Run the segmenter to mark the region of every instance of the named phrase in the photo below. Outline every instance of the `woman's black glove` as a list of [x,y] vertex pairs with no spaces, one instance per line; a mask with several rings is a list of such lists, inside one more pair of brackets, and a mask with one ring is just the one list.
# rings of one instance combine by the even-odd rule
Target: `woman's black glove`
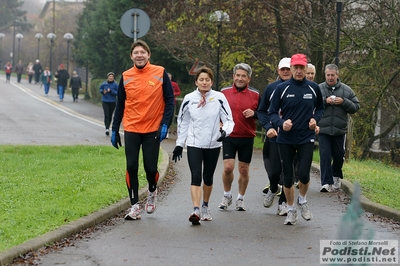
[[183,147],[179,146],[176,146],[173,152],[172,160],[176,162],[175,163],[182,158]]
[[217,139],[218,142],[222,142],[226,137],[226,132],[224,130],[220,129],[221,136]]

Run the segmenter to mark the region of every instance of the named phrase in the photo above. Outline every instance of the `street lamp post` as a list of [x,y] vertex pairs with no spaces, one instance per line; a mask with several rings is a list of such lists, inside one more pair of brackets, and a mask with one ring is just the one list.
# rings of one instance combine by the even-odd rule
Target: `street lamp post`
[[[85,55],[86,67],[85,80],[86,78],[85,91],[85,98],[86,100],[90,99],[89,93],[88,93],[89,75],[89,60],[87,55],[87,51],[86,51]],[[82,35],[82,39],[85,40],[88,36],[87,32]],[[87,48],[86,44],[85,43],[84,49],[87,50]]]
[[71,33],[67,33],[63,36],[67,41],[67,71],[69,71],[69,47],[70,41],[74,38],[72,34]]
[[20,57],[20,41],[23,37],[24,36],[20,33],[19,33],[15,36],[18,40],[18,55],[17,60],[19,63]]
[[0,33],[0,65],[2,61],[2,40],[5,36],[5,34],[4,33]]
[[56,37],[57,36],[53,33],[49,33],[47,36],[47,37],[50,41],[50,53],[49,66],[51,72],[52,70],[52,49],[54,40]]
[[229,16],[227,13],[220,10],[218,10],[209,16],[210,21],[218,23],[217,24],[217,53],[216,72],[216,80],[215,84],[216,90],[219,90],[219,78],[220,62],[220,58],[219,60],[220,54],[220,30],[222,26],[222,23],[227,22],[229,22]]
[[43,36],[41,33],[37,33],[35,36],[35,38],[39,39],[38,40],[38,44],[37,57],[38,61],[40,58],[39,59],[40,51],[40,39],[44,37]]
[[337,28],[336,45],[335,63],[339,68],[339,55],[340,37],[340,31],[341,17],[340,17],[342,10],[343,6],[343,2],[342,1],[338,1],[336,2],[337,20]]

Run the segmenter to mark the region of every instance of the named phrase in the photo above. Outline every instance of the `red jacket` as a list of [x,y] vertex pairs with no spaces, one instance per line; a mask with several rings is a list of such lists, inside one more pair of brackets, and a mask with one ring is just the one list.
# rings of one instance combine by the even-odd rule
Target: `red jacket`
[[260,98],[259,91],[255,89],[248,86],[243,91],[238,91],[233,83],[232,87],[223,88],[221,91],[227,99],[233,115],[233,120],[235,124],[233,131],[228,137],[236,138],[252,138],[256,136],[256,117],[246,118],[244,117],[243,112],[244,110],[249,109],[253,110],[256,114]]

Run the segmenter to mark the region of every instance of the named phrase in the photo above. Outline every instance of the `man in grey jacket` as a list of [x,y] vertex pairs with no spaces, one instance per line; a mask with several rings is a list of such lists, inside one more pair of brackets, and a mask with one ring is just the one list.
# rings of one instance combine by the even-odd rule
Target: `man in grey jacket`
[[344,146],[348,123],[348,114],[355,114],[361,106],[353,90],[348,86],[340,81],[338,67],[334,64],[328,64],[325,68],[325,75],[326,81],[319,85],[325,105],[323,118],[318,123],[320,130],[318,137],[320,156],[321,192],[331,192],[340,188],[340,181],[343,177],[342,168],[344,161],[344,157],[345,151]]

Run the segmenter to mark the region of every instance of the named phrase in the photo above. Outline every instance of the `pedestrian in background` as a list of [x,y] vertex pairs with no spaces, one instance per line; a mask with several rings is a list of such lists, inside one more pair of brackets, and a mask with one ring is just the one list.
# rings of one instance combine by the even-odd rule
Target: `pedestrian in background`
[[294,225],[297,221],[297,210],[294,204],[294,158],[297,154],[298,163],[299,193],[296,203],[301,212],[301,216],[307,221],[311,220],[313,216],[309,208],[306,196],[310,182],[310,172],[316,135],[315,130],[317,123],[323,116],[323,102],[320,89],[317,84],[306,79],[307,57],[303,54],[296,54],[291,57],[290,69],[292,73],[292,79],[278,85],[273,94],[268,113],[273,126],[278,128],[278,132],[277,141],[281,158],[284,177],[284,192],[287,200],[288,208],[288,213],[284,223],[286,225]]
[[256,134],[256,121],[257,115],[256,113],[260,99],[259,91],[249,86],[251,80],[252,70],[248,64],[240,63],[233,68],[233,82],[232,86],[221,89],[227,100],[231,109],[233,118],[235,125],[230,135],[223,140],[223,157],[224,167],[222,175],[224,194],[218,208],[225,210],[232,204],[232,194],[231,189],[234,178],[235,158],[238,154],[238,169],[239,173],[238,184],[238,195],[235,204],[236,211],[245,211],[244,200],[245,193],[249,182],[249,166],[252,158],[254,141]]
[[[202,67],[196,73],[195,78],[196,90],[184,96],[177,119],[178,124],[176,146],[174,150],[172,159],[176,162],[182,157],[183,148],[186,143],[187,149],[187,154],[191,176],[191,194],[193,209],[189,217],[189,221],[194,225],[200,224],[200,220],[211,221],[212,217],[210,212],[209,203],[213,185],[213,177],[216,167],[223,139],[228,136],[232,132],[234,125],[231,109],[227,100],[223,93],[211,89],[214,79],[213,72],[208,67]],[[204,181],[203,188],[201,188],[202,181]],[[201,205],[201,198],[204,199]],[[222,122],[222,128],[219,127]]]
[[12,70],[12,65],[9,60],[4,67],[6,76],[6,82],[10,83],[8,82],[10,82],[10,78]]
[[44,87],[44,92],[45,96],[48,96],[49,90],[52,80],[52,75],[50,69],[49,71],[49,67],[45,67],[45,70],[42,72],[41,77],[41,81]]
[[34,66],[32,62],[30,62],[27,67],[26,73],[27,71],[28,80],[29,84],[31,84],[33,76],[35,72],[34,73],[33,66]]
[[279,149],[277,141],[277,137],[279,129],[271,123],[268,112],[272,96],[277,86],[282,83],[290,79],[292,76],[290,69],[290,63],[291,59],[287,57],[281,59],[278,65],[278,79],[274,82],[268,85],[265,89],[257,112],[259,121],[266,132],[266,136],[264,140],[263,151],[263,158],[264,166],[268,175],[269,183],[262,192],[266,193],[263,202],[264,207],[269,208],[272,206],[276,195],[280,192],[277,213],[278,215],[283,216],[287,215],[287,205],[284,191],[279,191],[279,185],[283,184],[283,176],[281,159],[279,153]]
[[157,185],[159,177],[159,173],[157,169],[160,146],[161,141],[165,139],[168,129],[168,124],[173,114],[173,92],[170,80],[164,68],[150,63],[151,52],[147,43],[141,40],[138,40],[132,44],[130,51],[130,57],[134,63],[133,67],[123,72],[118,88],[117,103],[113,121],[111,141],[112,145],[118,149],[121,144],[120,136],[119,132],[121,121],[123,121],[126,160],[127,164],[126,169],[126,180],[130,201],[132,206],[124,219],[131,220],[141,219],[141,210],[138,202],[139,198],[138,191],[139,183],[138,178],[139,156],[140,148],[142,151],[144,168],[148,184],[148,188],[147,201],[145,207],[146,212],[150,214],[156,210],[157,194]]
[[15,67],[15,71],[17,75],[17,82],[20,83],[21,83],[21,78],[24,71],[24,67],[22,63],[22,60],[19,60],[19,61]]
[[42,66],[38,58],[35,62],[35,63],[33,67],[35,78],[35,84],[39,83],[40,79],[40,76],[43,70]]
[[[169,78],[170,78],[173,90],[174,98],[174,111],[173,115],[169,124],[171,125],[175,116],[175,111],[176,103],[176,97],[180,95],[181,93],[181,91],[178,84],[174,81],[172,79],[172,74],[168,73]],[[169,133],[168,133],[166,138],[169,138]]]
[[349,114],[354,114],[360,109],[360,103],[353,90],[347,85],[341,82],[339,78],[339,70],[336,64],[328,64],[325,68],[325,79],[327,80],[319,85],[325,105],[324,115],[318,124],[320,131],[318,137],[320,156],[320,161],[321,187],[320,192],[331,192],[340,188],[340,179],[343,179],[342,167],[344,162],[345,149],[344,149],[348,123],[349,118]]
[[65,88],[66,88],[68,83],[68,79],[70,78],[69,73],[64,68],[64,64],[60,64],[58,70],[59,71],[56,71],[54,76],[57,78],[57,90],[59,95],[59,99],[61,103],[62,102],[64,98]]
[[112,120],[112,116],[116,106],[116,98],[118,91],[118,85],[115,81],[115,75],[112,71],[107,74],[107,80],[103,82],[100,86],[100,92],[102,95],[102,104],[104,115],[105,134],[109,137],[110,131],[109,133],[109,128]]
[[69,87],[71,88],[72,94],[73,102],[78,102],[79,91],[82,87],[82,85],[81,78],[78,76],[77,71],[73,71],[72,76],[71,78]]

